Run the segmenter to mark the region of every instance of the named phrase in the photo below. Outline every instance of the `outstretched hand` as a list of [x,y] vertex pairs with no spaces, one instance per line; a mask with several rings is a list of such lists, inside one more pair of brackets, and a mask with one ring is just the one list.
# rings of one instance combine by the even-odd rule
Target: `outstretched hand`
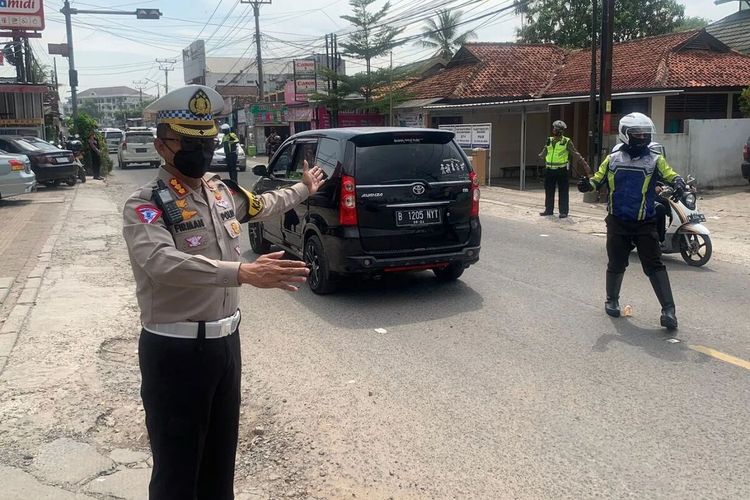
[[304,283],[309,272],[304,262],[295,260],[283,260],[284,252],[280,251],[261,256],[255,262],[240,264],[238,279],[240,284],[248,284],[260,288],[277,288],[289,291],[297,291],[298,287],[293,283]]
[[302,182],[308,189],[310,196],[316,193],[325,181],[324,180],[324,172],[320,167],[316,166],[310,168],[307,160],[303,160],[303,171]]

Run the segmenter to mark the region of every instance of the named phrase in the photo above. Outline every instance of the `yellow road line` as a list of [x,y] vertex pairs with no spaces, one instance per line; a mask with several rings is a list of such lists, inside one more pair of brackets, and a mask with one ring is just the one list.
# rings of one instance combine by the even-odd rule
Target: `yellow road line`
[[697,345],[688,345],[688,348],[706,355],[748,370],[750,370],[750,361],[745,360],[713,349],[705,346]]

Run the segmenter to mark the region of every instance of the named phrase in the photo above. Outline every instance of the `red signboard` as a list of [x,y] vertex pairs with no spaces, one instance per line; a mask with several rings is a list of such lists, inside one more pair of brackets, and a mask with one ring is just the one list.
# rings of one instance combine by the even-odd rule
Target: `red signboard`
[[[356,127],[383,126],[385,122],[385,116],[374,113],[364,113],[340,112],[338,118],[338,127]],[[331,128],[332,124],[330,114],[325,107],[318,107],[318,122],[315,128],[320,129]]]
[[45,25],[43,5],[43,0],[0,0],[0,29],[7,29],[15,31],[39,31],[44,29]]

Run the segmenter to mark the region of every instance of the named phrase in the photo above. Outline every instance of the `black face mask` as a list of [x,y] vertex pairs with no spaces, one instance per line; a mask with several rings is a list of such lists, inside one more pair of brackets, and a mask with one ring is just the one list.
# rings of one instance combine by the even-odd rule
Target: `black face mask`
[[184,175],[191,178],[201,178],[206,174],[213,156],[213,149],[194,149],[188,150],[182,149],[176,153],[170,148],[169,148],[174,154],[173,162],[175,167]]

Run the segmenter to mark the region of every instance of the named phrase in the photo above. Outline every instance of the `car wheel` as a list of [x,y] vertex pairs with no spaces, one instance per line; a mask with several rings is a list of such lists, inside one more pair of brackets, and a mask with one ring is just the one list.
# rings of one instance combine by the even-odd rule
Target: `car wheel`
[[459,262],[460,263],[453,263],[443,268],[439,268],[433,269],[434,274],[435,274],[438,281],[443,282],[449,282],[457,280],[464,272],[464,268],[463,264]]
[[304,260],[310,271],[307,281],[309,287],[315,294],[327,294],[335,291],[335,284],[332,276],[329,270],[328,263],[322,243],[317,235],[312,235],[307,239],[304,249]]
[[70,178],[65,181],[68,186],[75,186],[77,180],[74,176],[73,178]]
[[120,169],[126,169],[127,165],[127,163],[120,161],[119,163]]
[[248,226],[248,232],[250,244],[253,252],[259,255],[269,253],[271,244],[263,238],[263,227],[262,223],[250,223]]

